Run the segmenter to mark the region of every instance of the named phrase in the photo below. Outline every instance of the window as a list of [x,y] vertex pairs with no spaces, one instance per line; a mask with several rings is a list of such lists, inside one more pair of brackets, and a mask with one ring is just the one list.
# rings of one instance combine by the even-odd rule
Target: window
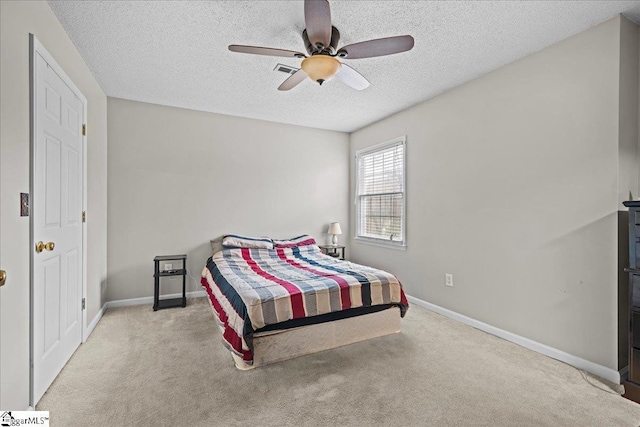
[[356,240],[399,248],[405,248],[405,136],[375,146],[361,150],[356,153],[357,176],[356,203],[357,207],[356,222]]

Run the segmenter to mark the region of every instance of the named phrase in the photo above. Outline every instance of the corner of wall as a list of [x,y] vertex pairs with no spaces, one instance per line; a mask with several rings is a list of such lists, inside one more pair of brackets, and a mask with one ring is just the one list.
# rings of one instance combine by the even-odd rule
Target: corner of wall
[[638,198],[640,189],[639,179],[640,171],[638,159],[639,149],[639,117],[640,87],[640,27],[625,17],[620,15],[619,38],[619,118],[618,148],[619,153],[618,190],[619,197],[618,204],[618,209],[622,209],[621,203],[632,198]]
[[623,200],[637,199],[640,195],[640,169],[639,165],[640,143],[639,135],[640,115],[640,27],[620,14],[619,19],[619,78],[618,153],[618,203],[617,207],[618,215],[618,331],[618,369],[622,369],[628,364],[629,302],[629,285],[628,274],[623,271],[629,262],[628,241],[628,213],[622,205]]

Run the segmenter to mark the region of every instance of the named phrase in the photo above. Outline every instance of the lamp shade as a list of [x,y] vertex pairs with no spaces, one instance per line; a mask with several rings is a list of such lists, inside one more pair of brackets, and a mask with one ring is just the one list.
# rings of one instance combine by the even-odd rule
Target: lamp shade
[[341,63],[333,57],[325,55],[316,55],[304,59],[301,64],[302,69],[306,72],[310,79],[321,84],[325,81],[329,80],[338,72],[341,67]]
[[340,225],[338,222],[334,222],[332,223],[331,223],[327,232],[327,234],[337,235],[341,235],[342,233]]

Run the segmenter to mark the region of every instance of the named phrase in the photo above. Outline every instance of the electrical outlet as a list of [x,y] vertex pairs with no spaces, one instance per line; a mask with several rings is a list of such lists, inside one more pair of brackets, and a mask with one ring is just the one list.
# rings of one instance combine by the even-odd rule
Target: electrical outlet
[[168,263],[165,263],[164,266],[164,270],[166,271],[174,269],[172,268],[172,264]]
[[445,274],[445,285],[451,287],[453,287],[453,276],[454,275],[446,273],[448,274]]

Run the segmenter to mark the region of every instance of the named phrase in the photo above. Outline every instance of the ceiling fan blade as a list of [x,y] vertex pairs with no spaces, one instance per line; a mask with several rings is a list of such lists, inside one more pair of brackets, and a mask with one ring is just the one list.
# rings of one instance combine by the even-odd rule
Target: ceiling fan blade
[[324,47],[330,47],[332,30],[330,6],[328,0],[305,0],[304,8],[306,29],[309,40],[315,48],[319,42]]
[[294,57],[303,58],[307,56],[302,53],[298,52],[289,50],[279,49],[263,47],[252,46],[238,45],[229,45],[229,50],[233,52],[246,53],[251,54],[272,56],[283,57]]
[[344,63],[342,63],[341,67],[335,77],[344,83],[353,88],[357,90],[362,90],[368,87],[370,84],[368,80],[358,72]]
[[308,77],[307,73],[302,69],[301,68],[283,82],[277,89],[281,91],[286,91],[291,89],[296,86]]
[[339,49],[337,56],[346,59],[355,59],[366,58],[389,55],[404,52],[412,49],[414,45],[414,40],[412,36],[407,35],[399,36],[370,40],[345,46]]

